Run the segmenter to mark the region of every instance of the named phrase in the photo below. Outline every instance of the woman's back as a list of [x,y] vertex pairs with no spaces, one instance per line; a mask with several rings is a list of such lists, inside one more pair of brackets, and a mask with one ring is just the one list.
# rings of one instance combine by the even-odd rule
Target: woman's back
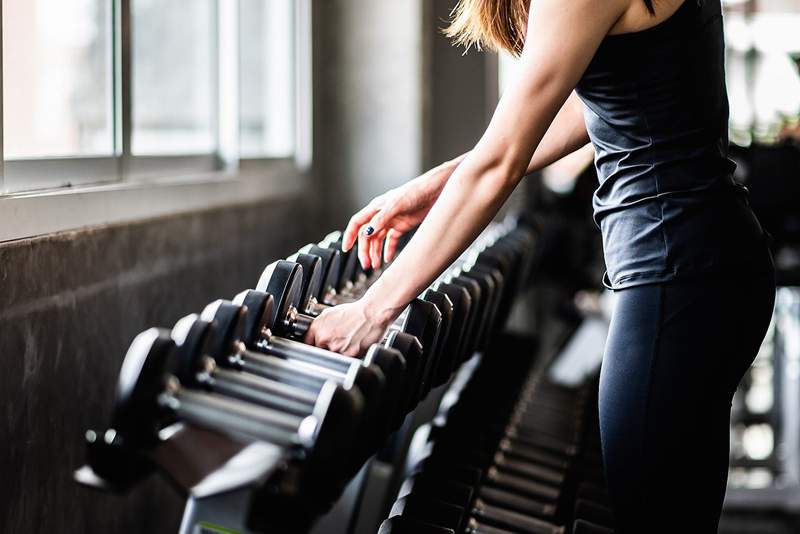
[[742,261],[741,242],[761,243],[762,229],[742,207],[743,188],[736,186],[730,176],[735,166],[727,156],[728,103],[724,75],[724,46],[720,0],[686,0],[673,15],[660,24],[639,32],[606,36],[576,88],[584,103],[587,129],[596,149],[596,163],[600,184],[594,196],[595,219],[603,233],[609,285],[616,288],[670,280]]

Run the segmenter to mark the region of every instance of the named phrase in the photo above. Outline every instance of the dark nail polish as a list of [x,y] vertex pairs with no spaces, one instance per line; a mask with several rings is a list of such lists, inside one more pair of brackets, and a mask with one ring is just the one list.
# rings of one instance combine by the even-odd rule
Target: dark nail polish
[[372,226],[368,226],[364,231],[365,235],[369,236],[373,234],[374,233],[374,229]]

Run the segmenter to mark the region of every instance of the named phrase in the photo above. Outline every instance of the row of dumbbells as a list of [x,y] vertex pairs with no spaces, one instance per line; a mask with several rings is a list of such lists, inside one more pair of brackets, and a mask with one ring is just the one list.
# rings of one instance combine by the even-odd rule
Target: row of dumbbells
[[88,465],[78,472],[78,481],[97,487],[127,489],[155,467],[164,468],[164,456],[153,452],[178,434],[177,427],[198,427],[240,443],[259,442],[270,443],[285,453],[279,474],[268,477],[266,495],[283,504],[289,494],[309,516],[326,508],[390,433],[396,430],[432,388],[445,383],[462,362],[487,345],[495,327],[505,321],[517,285],[522,281],[533,240],[530,231],[510,223],[493,224],[473,246],[420,297],[409,305],[379,343],[372,346],[364,359],[355,359],[304,344],[301,340],[314,317],[327,307],[357,299],[381,273],[360,271],[354,250],[341,252],[341,233],[332,234],[319,243],[305,247],[289,258],[266,267],[254,289],[242,292],[230,301],[220,300],[208,305],[202,313],[185,316],[170,330],[152,328],[140,334],[130,346],[121,369],[110,428],[103,432],[87,431]]
[[436,418],[431,426],[420,428],[422,446],[411,462],[410,475],[403,484],[387,520],[381,525],[380,534],[496,534],[519,533],[542,534],[613,534],[613,521],[603,480],[596,415],[596,381],[577,388],[561,386],[548,381],[540,369],[530,370],[530,349],[509,341],[497,344],[476,369],[455,402]]

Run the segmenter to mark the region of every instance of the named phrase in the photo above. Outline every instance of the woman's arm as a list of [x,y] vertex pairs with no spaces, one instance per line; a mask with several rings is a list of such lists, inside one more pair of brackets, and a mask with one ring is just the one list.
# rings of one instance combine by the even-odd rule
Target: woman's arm
[[[379,267],[384,259],[388,262],[393,259],[401,236],[422,221],[457,167],[470,154],[467,152],[449,161],[443,163],[401,186],[375,198],[351,218],[344,232],[343,248],[346,252],[359,239],[358,255],[362,268]],[[583,105],[574,91],[560,109],[535,151],[524,174],[536,172],[585,146],[589,140],[583,116]],[[372,229],[369,235],[358,233],[367,226]]]
[[[624,11],[627,3],[619,1],[597,3],[590,0],[563,2],[556,0],[539,0],[532,5],[520,76],[503,96],[487,130],[475,148],[457,167],[431,211],[405,249],[367,293],[366,298],[381,316],[392,317],[417,295],[467,247],[494,216],[527,170],[548,128],[562,107],[567,116],[573,116],[576,105],[563,106],[595,52],[600,42]],[[568,135],[550,145],[565,147]],[[543,162],[554,153],[541,151]]]
[[564,103],[536,149],[525,172],[527,174],[538,171],[565,157],[588,144],[590,140],[586,127],[583,112],[583,104],[575,92],[573,91]]
[[[570,154],[586,145],[590,141],[586,127],[583,112],[583,105],[577,94],[573,91],[561,107],[532,155],[524,174],[529,174],[540,170]],[[458,166],[471,152],[467,152],[430,170],[426,175],[433,174],[444,184],[449,178]]]
[[449,265],[458,257],[492,219],[525,173],[542,139],[588,65],[601,41],[625,10],[628,0],[597,2],[590,0],[538,0],[532,4],[520,75],[502,97],[488,128],[476,146],[456,168],[437,200],[409,243],[358,303],[328,309],[312,325],[306,340],[325,347],[352,355],[359,354],[380,337],[385,327]]
[[[573,91],[561,107],[532,155],[524,174],[529,174],[540,170],[570,154],[586,145],[590,141],[586,127],[583,112],[583,105],[577,94]],[[467,152],[452,160],[445,162],[427,172],[435,173],[437,177],[445,183],[459,165],[471,152]]]

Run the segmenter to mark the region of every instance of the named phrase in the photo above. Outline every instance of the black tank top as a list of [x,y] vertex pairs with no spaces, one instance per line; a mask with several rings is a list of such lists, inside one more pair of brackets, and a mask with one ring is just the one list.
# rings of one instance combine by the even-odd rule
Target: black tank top
[[737,265],[763,262],[764,235],[748,204],[746,190],[731,179],[735,165],[728,157],[728,104],[724,74],[724,44],[720,0],[685,0],[684,4],[664,22],[640,32],[606,36],[575,90],[585,105],[585,123],[596,152],[595,161],[600,184],[593,197],[594,219],[602,231],[606,269],[604,284],[613,289],[672,280]]

